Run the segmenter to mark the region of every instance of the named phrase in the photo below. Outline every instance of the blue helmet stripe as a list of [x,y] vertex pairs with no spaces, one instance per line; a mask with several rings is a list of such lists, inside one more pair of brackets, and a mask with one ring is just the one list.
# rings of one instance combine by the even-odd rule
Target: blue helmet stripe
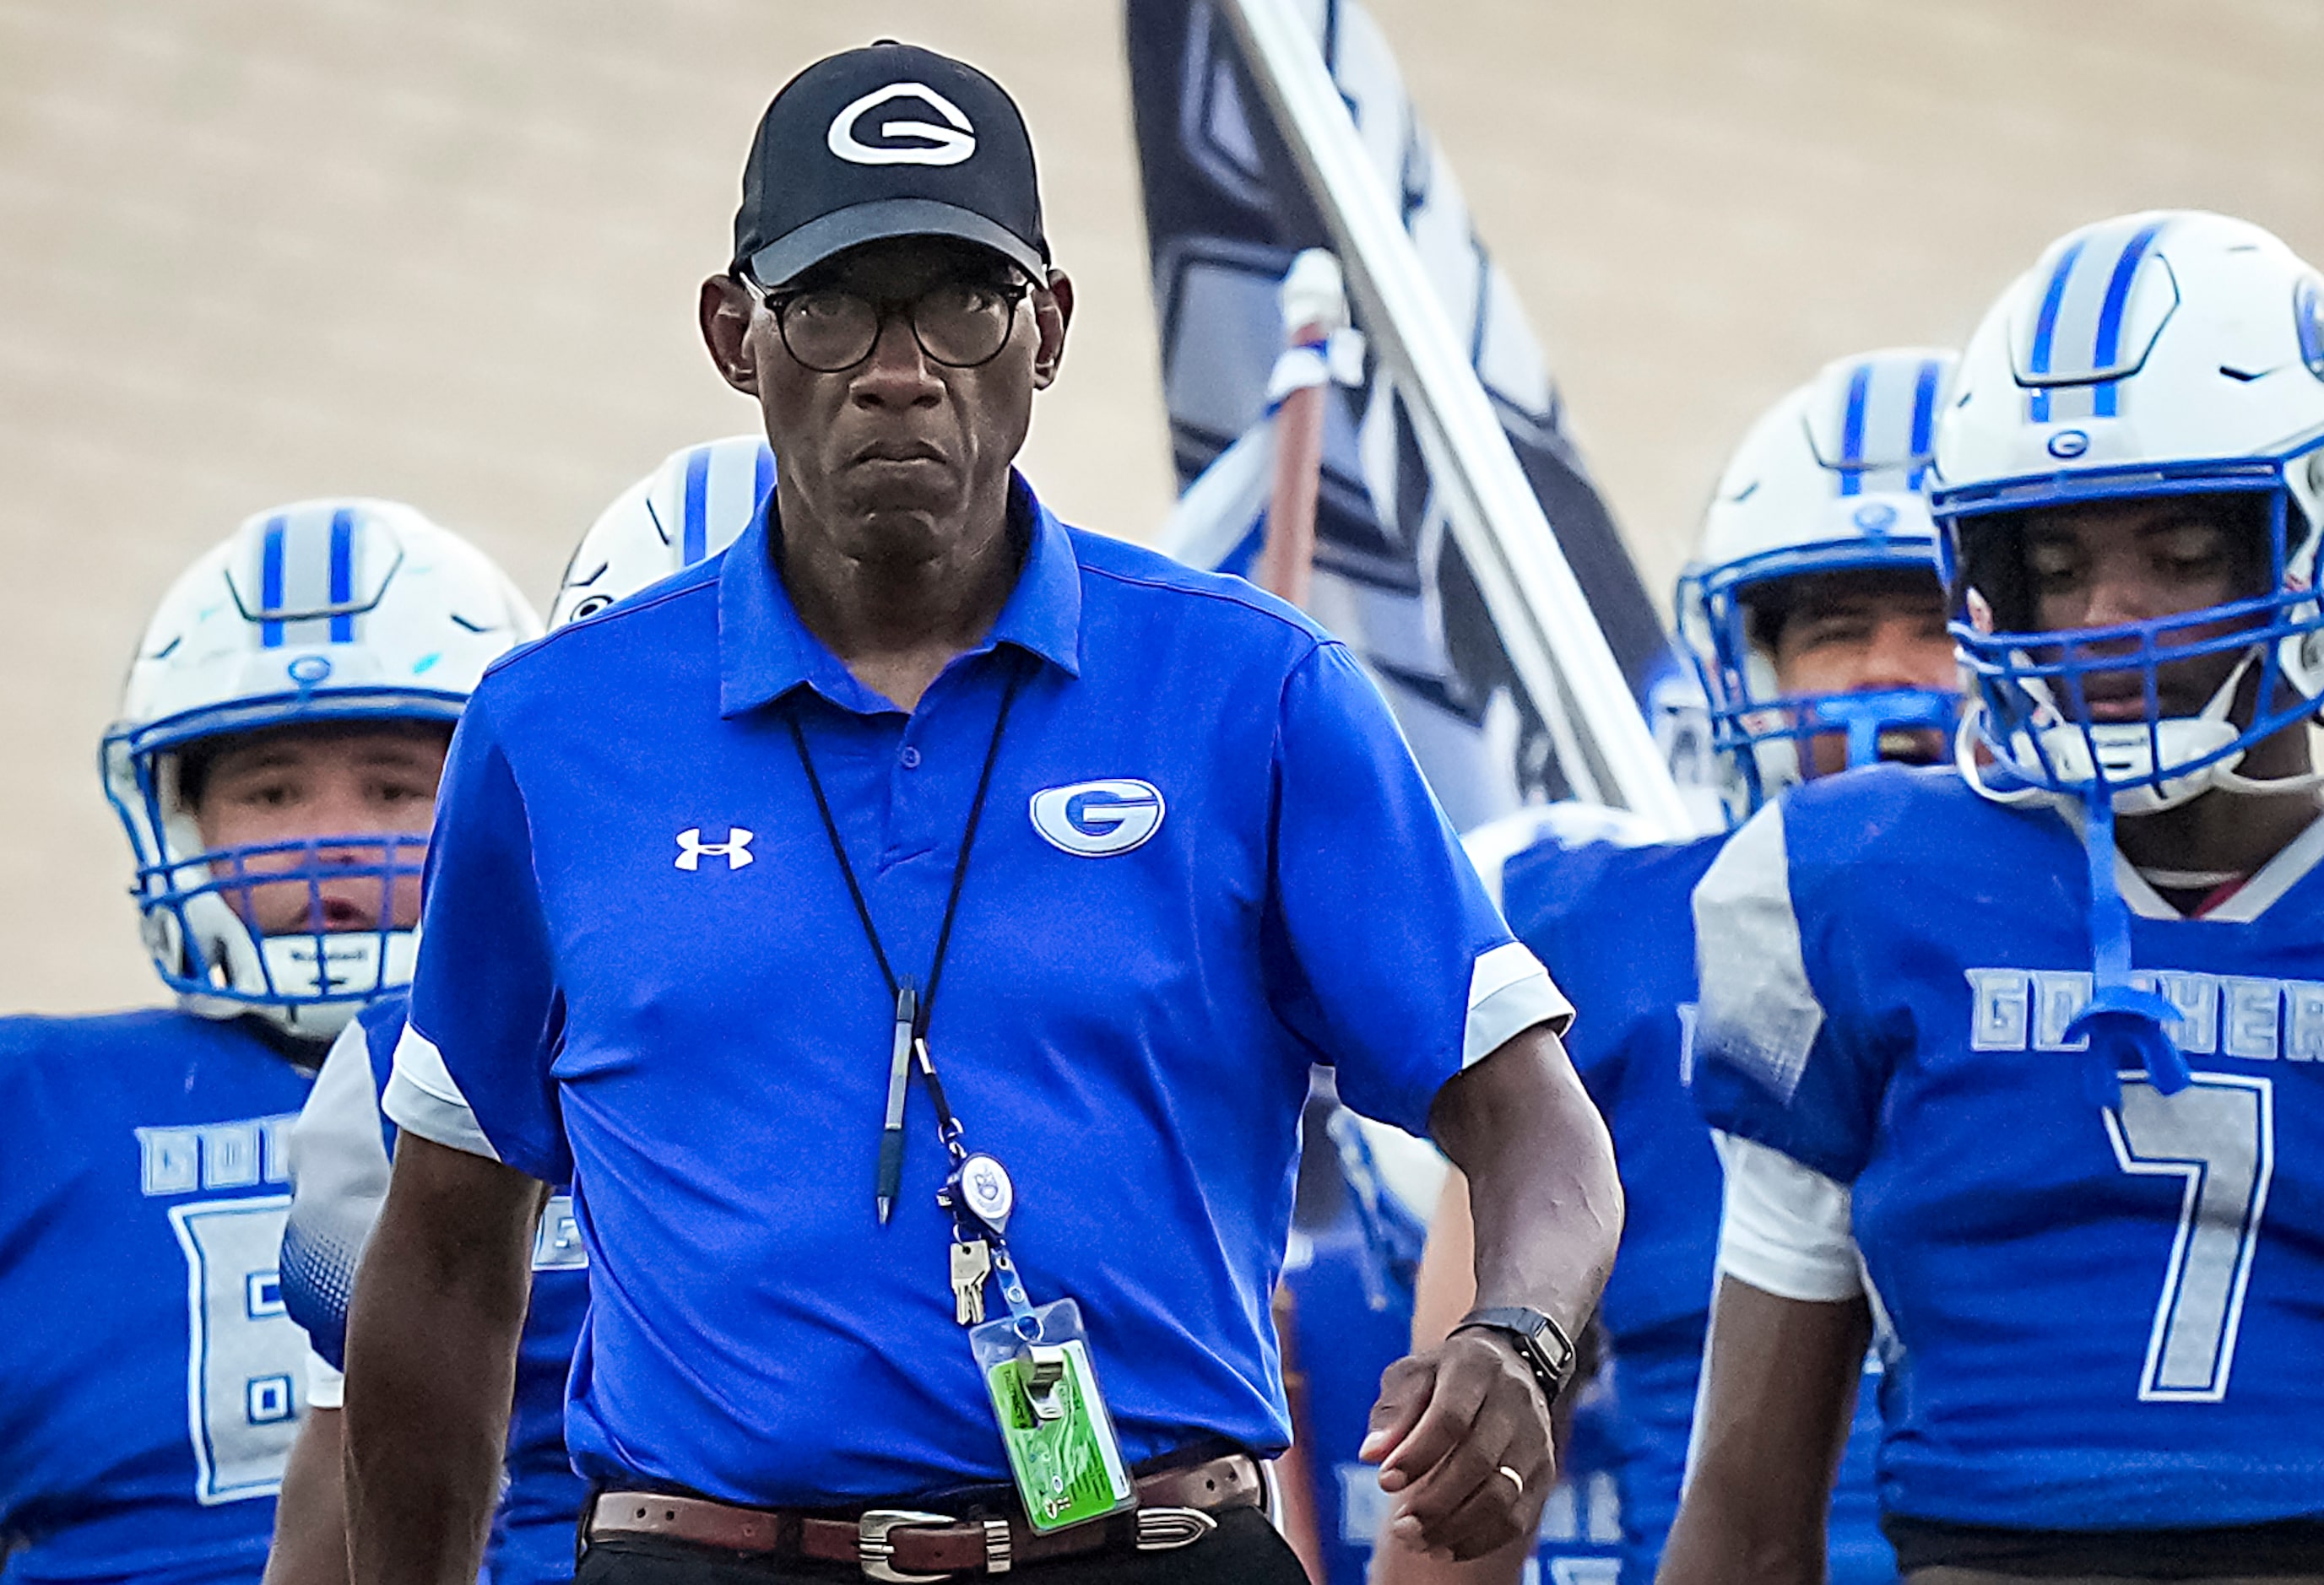
[[2070,280],[2082,253],[2086,239],[2078,239],[2061,253],[2044,294],[2034,333],[2029,371],[2036,375],[2050,373],[2057,321]]
[[[279,611],[283,607],[284,573],[284,543],[287,518],[279,515],[266,524],[262,551],[261,579],[261,607],[268,613]],[[262,622],[262,648],[280,648],[284,640],[284,623],[279,620],[269,619]]]
[[[329,599],[334,607],[347,605],[353,598],[353,542],[355,513],[353,508],[342,507],[334,513],[330,527],[329,567]],[[329,640],[334,643],[351,643],[355,636],[353,614],[338,613],[330,618]]]
[[1910,447],[1910,456],[1916,461],[1908,479],[1907,489],[1917,490],[1922,487],[1927,467],[1918,460],[1928,457],[1932,452],[1933,425],[1941,367],[1935,359],[1922,362],[1915,382]]
[[[2123,318],[2138,267],[2164,225],[2157,220],[2138,232],[2127,243],[2118,257],[2110,278],[2098,320],[2092,366],[2102,369],[2112,367],[2118,357]],[[2118,381],[2101,382],[2094,393],[2093,415],[2110,417],[2117,413]]]
[[1851,372],[1841,437],[1840,493],[1844,496],[1858,494],[1862,489],[1861,466],[1864,452],[1866,410],[1873,371],[1869,364],[1861,364]]
[[2102,369],[2111,367],[2118,356],[2123,318],[2137,268],[2164,226],[2158,220],[2135,234],[2122,250],[2113,270],[2098,318],[2092,366]]
[[709,466],[712,459],[712,447],[706,445],[696,447],[687,456],[683,499],[681,551],[684,565],[690,566],[705,558],[706,552],[706,526]]
[[[2087,239],[2080,237],[2061,254],[2044,294],[2032,345],[2029,372],[2038,376],[2050,373],[2057,322],[2066,290]],[[2048,387],[2037,387],[2032,396],[2031,417],[2035,422],[2047,421],[2050,416],[2050,392]]]

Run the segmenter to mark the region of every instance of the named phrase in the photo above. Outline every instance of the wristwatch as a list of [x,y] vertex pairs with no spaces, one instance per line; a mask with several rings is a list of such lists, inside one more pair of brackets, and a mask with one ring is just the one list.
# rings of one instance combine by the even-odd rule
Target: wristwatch
[[1553,1405],[1572,1373],[1575,1361],[1575,1347],[1556,1321],[1542,1311],[1524,1306],[1479,1308],[1465,1315],[1452,1330],[1453,1333],[1471,1329],[1492,1330],[1507,1337],[1533,1374],[1542,1390],[1545,1407]]

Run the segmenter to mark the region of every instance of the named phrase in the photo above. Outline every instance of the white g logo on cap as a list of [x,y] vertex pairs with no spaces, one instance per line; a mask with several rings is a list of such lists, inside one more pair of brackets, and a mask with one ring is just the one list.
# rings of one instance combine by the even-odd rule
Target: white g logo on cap
[[[829,124],[826,145],[836,157],[861,165],[913,164],[941,167],[961,163],[975,153],[976,141],[971,122],[956,106],[934,89],[918,82],[898,82],[867,94],[845,106]],[[856,139],[853,129],[858,120],[873,108],[898,99],[918,100],[950,124],[938,124],[931,120],[893,120],[881,123],[878,133],[884,139],[911,138],[924,140],[919,143],[869,145]]]

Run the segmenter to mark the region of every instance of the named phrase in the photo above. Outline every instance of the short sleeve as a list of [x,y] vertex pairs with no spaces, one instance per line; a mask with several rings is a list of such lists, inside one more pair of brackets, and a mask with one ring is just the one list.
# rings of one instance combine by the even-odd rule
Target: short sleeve
[[309,1408],[318,1410],[338,1410],[344,1407],[345,1378],[343,1371],[313,1350],[309,1350],[305,1359],[304,1370]]
[[1852,1183],[1870,1155],[1885,1081],[1884,1072],[1843,1006],[1836,1018],[1818,987],[1814,959],[1820,921],[1803,921],[1795,901],[1784,803],[1766,806],[1729,839],[1693,894],[1700,995],[1693,1037],[1692,1089],[1698,1105],[1713,1129],[1764,1145],[1842,1184]]
[[495,1159],[549,1183],[569,1180],[570,1167],[549,1064],[558,1003],[557,977],[532,858],[531,834],[524,798],[489,714],[489,677],[456,731],[438,805],[424,883],[422,931],[409,1021],[398,1046],[383,1105],[396,1125],[441,1145]]
[[1279,1017],[1337,1068],[1340,1094],[1356,1110],[1425,1136],[1430,1106],[1442,1083],[1525,1029],[1547,1022],[1561,1030],[1572,1011],[1531,953],[1515,940],[1485,891],[1378,692],[1342,645],[1322,643],[1290,673],[1283,690],[1277,730],[1271,910],[1286,961],[1269,986]]
[[387,1190],[390,1166],[364,1024],[352,1021],[335,1042],[289,1136],[289,1163],[293,1189],[280,1260],[282,1301],[287,1313],[307,1332],[313,1351],[331,1368],[343,1365],[345,1332],[356,1268]]
[[1864,1289],[1862,1260],[1852,1236],[1851,1190],[1769,1147],[1729,1136],[1720,1140],[1725,1172],[1724,1204],[1718,1253],[1718,1271],[1777,1297],[1809,1302],[1838,1302],[1856,1298]]

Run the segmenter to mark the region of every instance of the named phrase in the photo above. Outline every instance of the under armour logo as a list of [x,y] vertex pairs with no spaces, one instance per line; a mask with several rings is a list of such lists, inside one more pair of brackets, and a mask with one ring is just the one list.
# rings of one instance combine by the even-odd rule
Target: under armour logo
[[[832,154],[859,165],[911,164],[941,167],[959,164],[974,155],[976,142],[971,122],[954,104],[934,89],[918,82],[897,82],[862,97],[841,110],[827,129],[826,143]],[[908,139],[913,142],[868,144],[856,137],[856,124],[869,111],[899,99],[914,100],[942,117],[946,125],[929,120],[890,120],[880,123],[876,135],[884,140]]]
[[698,870],[701,859],[706,855],[724,857],[729,871],[747,866],[754,861],[749,849],[755,834],[746,828],[730,827],[728,838],[722,843],[706,843],[702,841],[700,827],[680,831],[676,837],[680,852],[673,862],[677,869],[691,872]]

